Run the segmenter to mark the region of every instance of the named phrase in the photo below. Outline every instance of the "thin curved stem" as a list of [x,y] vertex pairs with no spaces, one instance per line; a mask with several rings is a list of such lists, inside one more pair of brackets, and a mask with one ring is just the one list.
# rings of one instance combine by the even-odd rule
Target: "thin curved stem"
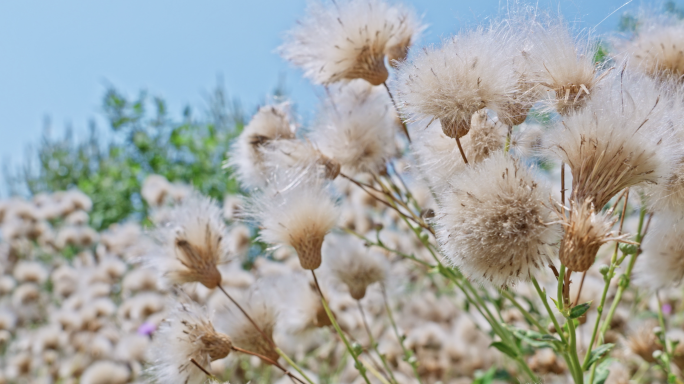
[[[587,366],[591,352],[595,343],[596,337],[599,327],[609,287],[616,267],[620,264],[617,260],[619,245],[616,241],[613,255],[611,258],[611,264],[608,271],[604,277],[605,284],[597,311],[597,317],[592,331],[592,335],[586,352],[582,367],[586,370],[589,367]],[[627,188],[624,197],[623,207],[618,232],[618,237],[622,232],[624,221],[626,215],[628,199],[629,199],[629,188]],[[641,225],[640,223],[638,232],[640,233],[641,229]]]
[[390,377],[392,382],[396,383],[397,381],[384,356],[384,355],[379,352],[377,344],[372,334],[370,327],[368,323],[360,300],[357,300],[357,304],[360,312],[365,329],[369,337],[371,347],[376,353],[379,357],[384,368]]
[[276,348],[275,351],[291,366],[310,384],[314,384],[314,382],[304,373],[302,369],[283,352],[280,348]]
[[465,153],[463,149],[459,138],[457,136],[455,139],[459,150],[463,160],[465,164],[468,164],[468,161]]
[[300,379],[295,376],[285,368],[278,363],[278,362],[260,354],[253,352],[234,346],[232,346],[231,350],[238,352],[250,355],[255,356],[268,363],[278,368],[285,374],[291,378],[303,384],[305,383]]
[[410,144],[411,140],[411,139],[405,122],[401,119],[401,115],[392,93],[389,87],[386,82],[382,82],[387,92],[396,111],[400,121],[401,121],[403,130]]
[[363,378],[367,384],[371,384],[365,373],[365,368],[358,359],[358,357],[340,327],[330,309],[326,299],[323,294],[319,284],[314,270],[311,270],[315,285],[319,293],[324,309],[332,324],[338,334],[342,340],[355,361],[355,367]]
[[528,311],[524,309],[520,303],[516,300],[514,296],[507,291],[502,288],[500,291],[502,295],[508,299],[523,315],[528,321],[536,327],[543,334],[548,334],[548,330],[541,325]]
[[203,367],[193,358],[191,358],[190,361],[192,363],[199,369],[204,373],[211,379],[217,380],[215,379],[217,378],[213,375]]
[[404,344],[404,336],[400,335],[396,324],[390,307],[387,299],[387,295],[384,286],[381,286],[381,289],[383,297],[385,308],[393,330],[397,338],[404,353],[405,360],[407,361],[412,368],[415,376],[419,384],[422,384],[422,381],[418,372],[417,367],[418,363],[414,358],[413,353],[406,348]]
[[252,325],[261,335],[272,347],[276,348],[274,341],[268,336],[266,334],[256,323],[252,318],[234,298],[229,294],[227,292],[220,284],[218,287],[224,294],[243,314],[249,321]]

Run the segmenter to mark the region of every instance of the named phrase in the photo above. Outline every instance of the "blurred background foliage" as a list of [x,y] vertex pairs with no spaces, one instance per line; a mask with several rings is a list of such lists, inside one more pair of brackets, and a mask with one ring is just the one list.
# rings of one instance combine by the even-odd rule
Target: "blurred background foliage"
[[238,101],[227,101],[223,87],[219,85],[211,92],[206,110],[197,118],[190,107],[185,108],[180,119],[171,118],[164,100],[142,92],[135,98],[127,97],[113,87],[106,90],[102,102],[102,111],[108,124],[108,130],[103,131],[91,123],[89,136],[76,140],[69,128],[63,137],[52,138],[46,130],[36,150],[30,150],[23,165],[14,169],[5,166],[5,177],[7,189],[11,195],[32,196],[40,193],[78,188],[92,198],[93,206],[90,217],[92,227],[99,230],[126,219],[146,220],[149,208],[140,195],[141,184],[149,174],[162,175],[172,182],[181,181],[191,184],[204,194],[222,200],[227,193],[238,193],[238,184],[229,171],[222,168],[231,140],[241,132],[244,124],[244,115]]

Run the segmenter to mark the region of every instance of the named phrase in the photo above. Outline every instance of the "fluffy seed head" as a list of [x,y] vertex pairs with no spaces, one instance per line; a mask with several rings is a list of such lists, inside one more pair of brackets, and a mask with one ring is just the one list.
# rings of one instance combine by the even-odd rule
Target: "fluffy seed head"
[[318,179],[305,177],[290,184],[281,183],[281,188],[271,188],[253,199],[251,208],[252,216],[260,223],[261,229],[259,237],[264,242],[275,245],[288,245],[293,247],[298,255],[302,268],[312,270],[318,268],[321,263],[321,248],[325,236],[335,225],[339,215],[337,207],[325,185]]
[[587,39],[577,39],[573,37],[567,25],[559,20],[555,20],[547,25],[537,24],[534,33],[534,44],[528,55],[530,65],[532,69],[531,81],[544,87],[550,91],[548,101],[549,105],[563,116],[583,106],[586,100],[601,78],[597,76],[597,67],[593,60],[598,46]]
[[316,83],[327,84],[345,80],[363,79],[374,85],[380,85],[388,79],[388,72],[384,62],[388,43],[396,44],[393,38],[402,26],[401,19],[395,15],[398,11],[382,0],[343,0],[326,4],[320,1],[314,1],[309,4],[306,17],[299,21],[297,26],[288,32],[285,43],[280,47],[280,53],[287,60],[304,70],[304,75]]
[[152,348],[153,362],[151,372],[158,382],[165,383],[177,384],[203,383],[206,378],[205,374],[189,360],[193,359],[206,369],[211,362],[226,357],[232,349],[231,339],[227,335],[215,331],[214,327],[206,310],[186,297],[182,301],[177,303],[169,315],[156,332]]
[[596,213],[594,206],[590,200],[586,200],[581,204],[571,200],[569,217],[561,214],[563,227],[565,231],[559,254],[560,261],[572,271],[583,272],[589,269],[594,262],[600,246],[610,241],[622,240],[626,235],[618,236],[610,231],[616,220],[601,212]]
[[671,133],[668,121],[663,118],[665,110],[658,88],[648,79],[617,73],[604,82],[584,108],[565,117],[560,127],[549,132],[544,145],[552,155],[569,165],[573,178],[573,187],[571,198],[577,201],[591,200],[599,210],[614,196],[624,188],[643,183],[657,183],[666,177],[673,152],[669,145]]
[[[426,179],[431,189],[438,194],[448,188],[449,182],[455,178],[457,174],[464,170],[465,166],[455,140],[445,135],[442,130],[439,122],[433,122],[415,138],[412,144],[412,151],[416,158],[417,166],[421,177]],[[479,163],[504,148],[506,130],[500,123],[496,123],[488,118],[485,110],[481,110],[473,115],[471,122],[471,129],[469,134],[461,139],[461,143],[469,163]],[[415,124],[420,126],[421,122]]]
[[654,78],[668,80],[681,81],[684,75],[684,24],[679,22],[675,24],[669,23],[652,22],[640,29],[634,39],[622,47],[624,52],[628,55],[630,66]]
[[447,259],[476,281],[489,283],[498,287],[513,285],[517,282],[525,280],[541,271],[548,259],[543,250],[544,246],[555,242],[558,238],[558,229],[550,224],[554,219],[552,210],[546,204],[549,200],[550,192],[535,181],[532,172],[504,153],[498,153],[481,163],[468,168],[452,181],[452,186],[441,195],[436,218],[438,240]]
[[263,166],[270,174],[278,174],[286,178],[288,174],[295,178],[297,174],[306,173],[313,173],[320,177],[332,180],[336,178],[340,173],[341,165],[337,160],[323,154],[314,144],[307,140],[290,139],[273,141],[262,147],[261,152],[263,156]]
[[270,142],[285,139],[295,139],[295,126],[289,110],[290,104],[284,101],[283,103],[261,107],[240,135],[232,147],[227,165],[233,168],[240,183],[247,188],[259,188],[264,186],[269,175],[264,165],[264,158],[261,149]]
[[315,130],[312,139],[326,156],[335,160],[340,164],[344,173],[352,175],[359,172],[367,172],[378,173],[384,169],[386,161],[395,155],[397,151],[394,138],[397,131],[396,116],[386,92],[381,89],[372,87],[359,79],[339,86],[332,90],[332,96],[320,109]]
[[[278,361],[279,355],[273,347],[241,312],[232,309],[221,318],[221,321],[234,344],[238,347],[264,356],[274,361]],[[262,290],[263,282],[257,282],[257,284],[248,294],[242,306],[245,310],[264,333],[272,340],[277,317],[276,306]]]
[[221,210],[211,199],[195,194],[171,210],[168,221],[158,227],[155,234],[163,247],[159,255],[152,255],[147,262],[173,283],[178,284],[197,282],[211,289],[220,284],[222,278],[216,266],[225,261],[227,250],[225,242],[226,230]]
[[668,102],[667,109],[670,115],[665,118],[670,121],[673,128],[672,147],[678,149],[672,160],[667,168],[668,172],[658,183],[650,185],[647,190],[648,194],[648,201],[651,209],[655,211],[661,211],[670,212],[675,211],[682,212],[684,209],[684,151],[680,150],[684,147],[684,126],[682,123],[684,120],[684,92],[673,86],[674,90],[669,88],[664,96],[664,102]]
[[642,245],[643,254],[638,257],[635,269],[635,281],[639,286],[650,288],[654,290],[679,284],[684,276],[684,224],[680,217],[662,212],[658,214],[651,225]]
[[367,287],[373,283],[385,281],[388,268],[388,263],[383,255],[369,250],[361,240],[347,236],[341,236],[329,236],[324,246],[324,252],[326,264],[332,275],[348,287],[352,298],[359,300],[365,297]]
[[445,134],[450,137],[461,137],[467,134],[474,113],[485,107],[493,109],[509,100],[509,95],[515,91],[518,81],[511,63],[511,42],[500,26],[494,26],[488,29],[479,29],[456,36],[442,44],[440,48],[430,47],[418,52],[413,58],[400,64],[396,86],[398,90],[399,107],[403,115],[411,121],[438,119],[441,123]]

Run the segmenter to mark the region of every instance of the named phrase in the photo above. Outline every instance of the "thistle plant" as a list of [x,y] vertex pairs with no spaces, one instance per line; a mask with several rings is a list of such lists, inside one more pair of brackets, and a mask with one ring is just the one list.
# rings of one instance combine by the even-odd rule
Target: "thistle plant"
[[[244,193],[225,197],[223,204],[155,174],[143,183],[142,197],[153,209],[147,230],[132,222],[99,233],[87,227],[89,197],[75,191],[1,203],[0,343],[5,350],[0,381],[23,382],[39,376],[67,382],[98,383],[152,382],[163,383],[412,383],[509,382],[598,383],[616,382],[683,383],[682,280],[684,276],[684,183],[681,176],[684,159],[680,49],[682,21],[649,22],[628,41],[616,45],[609,62],[594,62],[598,42],[541,9],[519,5],[504,16],[444,38],[439,46],[415,46],[426,27],[411,8],[381,0],[312,1],[302,21],[288,32],[279,53],[325,92],[312,122],[297,121],[292,100],[261,106],[232,144],[227,160]],[[44,263],[44,254],[57,255],[52,263]]]

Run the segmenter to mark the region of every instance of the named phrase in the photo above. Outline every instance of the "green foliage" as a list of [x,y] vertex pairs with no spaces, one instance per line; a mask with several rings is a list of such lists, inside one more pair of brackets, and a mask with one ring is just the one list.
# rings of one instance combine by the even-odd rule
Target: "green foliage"
[[75,140],[69,129],[63,138],[54,139],[45,134],[37,149],[37,163],[28,162],[20,169],[13,172],[6,171],[6,179],[11,194],[34,195],[40,193],[78,188],[92,198],[91,225],[98,230],[131,217],[142,220],[147,216],[148,208],[140,196],[141,184],[149,174],[159,174],[170,180],[190,183],[204,194],[220,200],[228,193],[238,193],[238,183],[222,166],[231,141],[241,131],[244,124],[239,104],[226,105],[223,89],[218,86],[209,99],[209,108],[201,118],[193,117],[191,109],[187,106],[178,122],[169,116],[166,104],[161,98],[149,97],[144,91],[135,99],[128,98],[112,87],[107,90],[103,99],[103,113],[111,129],[103,133],[91,124],[89,136],[84,140]]
[[589,309],[591,304],[591,302],[587,302],[589,303],[584,303],[576,306],[571,309],[568,317],[571,319],[576,319],[580,317],[586,313]]

